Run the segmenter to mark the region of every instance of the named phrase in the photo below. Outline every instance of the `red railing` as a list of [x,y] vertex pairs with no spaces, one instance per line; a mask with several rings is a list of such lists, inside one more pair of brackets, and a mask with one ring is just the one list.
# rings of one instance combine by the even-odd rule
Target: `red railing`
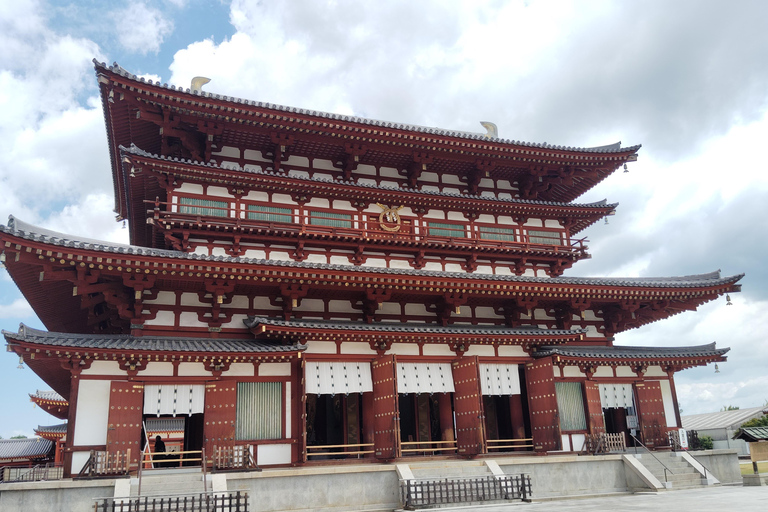
[[[261,234],[269,234],[273,232],[292,232],[298,235],[308,235],[360,239],[393,240],[403,243],[437,244],[459,246],[470,248],[487,248],[514,249],[528,251],[535,250],[555,252],[586,253],[586,238],[571,240],[570,246],[559,243],[546,244],[529,242],[529,236],[525,230],[515,235],[519,240],[512,241],[484,238],[477,234],[453,237],[428,234],[428,228],[426,224],[419,226],[421,233],[416,233],[411,224],[410,229],[395,232],[372,228],[368,219],[351,214],[350,227],[342,226],[331,226],[309,223],[280,222],[250,219],[247,214],[256,212],[245,209],[236,209],[211,206],[190,206],[190,208],[201,208],[212,211],[220,211],[223,215],[206,215],[191,213],[181,213],[172,209],[178,209],[180,205],[157,201],[144,201],[155,206],[147,212],[155,225],[169,224],[181,227],[201,228],[205,226],[214,226],[221,229],[244,230]],[[312,219],[340,222],[340,218],[324,217],[321,212],[313,211]],[[269,212],[258,212],[274,215],[283,215]],[[161,210],[161,206],[172,210]],[[551,232],[559,236],[561,232]],[[290,217],[297,217],[294,212]],[[533,237],[540,238],[540,234]]]

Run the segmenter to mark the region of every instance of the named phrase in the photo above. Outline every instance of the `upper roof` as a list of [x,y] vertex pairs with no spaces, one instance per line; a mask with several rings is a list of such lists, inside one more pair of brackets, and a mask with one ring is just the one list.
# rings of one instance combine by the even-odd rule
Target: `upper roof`
[[692,415],[681,416],[683,429],[695,430],[728,429],[734,430],[743,423],[755,417],[761,417],[764,413],[768,413],[768,409],[760,407],[749,408],[723,411]]
[[[215,156],[212,149],[231,146],[271,155],[277,147],[281,153],[325,160],[337,165],[355,156],[355,163],[405,170],[414,165],[438,174],[454,174],[464,178],[481,175],[520,183],[523,196],[563,202],[572,201],[612,173],[625,162],[635,160],[640,145],[621,147],[620,143],[591,148],[573,147],[490,138],[483,134],[394,123],[282,106],[179,88],[146,80],[129,73],[116,64],[110,66],[94,61],[100,87],[110,147],[117,214],[131,220],[132,230],[143,224],[141,201],[163,195],[164,191],[155,183],[134,188],[121,172],[120,146],[130,147],[131,143],[152,154],[182,154],[202,163],[226,156]],[[273,162],[273,169],[281,170],[282,156]],[[136,233],[139,240],[148,235]]]
[[52,441],[37,437],[32,438],[16,439],[0,439],[0,460],[25,459],[32,459],[46,456],[50,451],[53,446]]
[[36,401],[41,401],[61,403],[67,403],[67,400],[55,391],[51,390],[44,390],[46,391],[37,390],[34,394],[30,394],[30,397]]

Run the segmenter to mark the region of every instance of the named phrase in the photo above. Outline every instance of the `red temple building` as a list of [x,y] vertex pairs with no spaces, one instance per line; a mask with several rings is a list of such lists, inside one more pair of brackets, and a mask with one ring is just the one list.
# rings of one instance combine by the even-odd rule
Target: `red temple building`
[[563,276],[563,272],[588,254],[582,231],[615,212],[616,203],[575,203],[581,195],[636,157],[640,146],[577,148],[504,140],[495,136],[404,125],[256,102],[155,83],[99,62],[94,64],[103,101],[118,219],[128,221],[130,246],[91,240],[30,225],[13,217],[0,230],[0,245],[8,272],[48,330],[2,331],[10,349],[69,404],[63,454],[65,474],[78,474],[92,451],[129,452],[137,466],[144,432],[161,432],[178,451],[213,450],[215,446],[246,446],[259,466],[299,464],[341,458],[382,460],[439,455],[467,457],[491,453],[579,451],[600,433],[633,434],[649,448],[668,445],[668,432],[681,426],[673,376],[684,369],[725,360],[726,350],[710,345],[670,348],[613,345],[622,332],[679,314],[740,288],[741,275],[723,277],[720,273],[658,278],[592,278]]

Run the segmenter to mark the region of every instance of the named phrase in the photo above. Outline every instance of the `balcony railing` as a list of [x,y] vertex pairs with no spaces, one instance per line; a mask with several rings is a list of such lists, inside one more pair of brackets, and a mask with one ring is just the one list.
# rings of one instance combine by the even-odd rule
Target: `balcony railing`
[[374,453],[374,443],[360,443],[358,444],[317,445],[307,446],[307,458],[323,459],[328,458],[359,458]]
[[487,439],[487,451],[502,451],[525,450],[533,449],[534,446],[532,442],[534,438],[519,438],[515,439]]
[[[394,232],[375,228],[370,224],[377,224],[355,214],[350,214],[351,220],[341,222],[337,217],[327,216],[315,211],[309,219],[315,222],[277,222],[273,220],[260,220],[248,217],[256,212],[248,210],[207,206],[203,209],[208,215],[193,213],[182,213],[178,211],[180,205],[156,201],[144,201],[155,206],[147,212],[155,225],[164,224],[176,225],[182,228],[201,228],[211,226],[224,230],[238,230],[263,235],[274,233],[293,233],[297,235],[310,235],[321,238],[330,237],[377,240],[391,240],[403,245],[418,244],[438,244],[474,248],[531,251],[543,251],[563,253],[586,253],[586,238],[571,240],[569,245],[565,245],[555,238],[562,233],[553,231],[552,243],[531,242],[528,238],[541,240],[541,234],[528,235],[526,230],[517,230],[516,240],[499,240],[483,237],[479,231],[466,236],[448,236],[429,234],[429,229],[426,223],[418,226],[420,232],[416,232],[415,226]],[[285,217],[293,220],[298,216],[295,212],[289,215],[263,212],[272,217]],[[349,225],[323,225],[322,221]]]
[[457,449],[457,445],[455,440],[448,440],[444,441],[413,441],[401,442],[401,451],[403,455],[410,454],[435,455],[436,454],[455,453]]

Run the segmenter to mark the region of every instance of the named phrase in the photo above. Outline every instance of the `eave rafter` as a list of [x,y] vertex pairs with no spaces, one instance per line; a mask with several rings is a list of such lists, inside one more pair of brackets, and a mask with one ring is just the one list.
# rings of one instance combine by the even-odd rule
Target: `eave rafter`
[[[365,155],[352,155],[353,162],[379,165],[385,161],[400,161],[416,153],[426,153],[435,159],[435,171],[449,170],[443,163],[459,164],[462,170],[454,168],[450,171],[471,182],[476,180],[477,161],[490,162],[491,166],[479,170],[495,178],[525,181],[526,175],[535,187],[547,189],[532,192],[540,197],[542,193],[568,201],[583,193],[627,161],[633,160],[638,147],[569,148],[544,144],[530,144],[487,138],[483,136],[370,121],[247,101],[205,93],[194,93],[142,80],[125,72],[120,68],[96,63],[96,70],[101,87],[103,100],[111,118],[127,117],[130,124],[141,121],[129,117],[141,107],[149,113],[168,110],[167,116],[184,124],[183,134],[196,129],[197,141],[187,149],[189,154],[202,154],[207,162],[209,153],[203,144],[222,144],[236,133],[260,140],[259,147],[250,146],[262,152],[270,150],[264,144],[266,134],[277,133],[323,147],[334,164],[341,163],[346,177],[351,177],[345,145],[366,146]],[[115,129],[126,129],[125,120],[120,120],[121,125]],[[317,151],[308,151],[304,156],[313,156]],[[297,143],[296,154],[302,154]],[[118,139],[114,147],[124,142]]]
[[[78,282],[77,277],[87,280],[96,278],[99,282],[78,284],[75,294],[89,292],[86,301],[99,300],[97,293],[107,293],[116,281],[125,289],[127,283],[163,282],[165,287],[184,286],[204,290],[208,280],[224,283],[235,294],[249,294],[269,288],[330,290],[343,291],[346,295],[364,293],[371,287],[420,302],[435,304],[447,297],[466,297],[469,304],[482,304],[501,308],[505,303],[514,300],[508,313],[501,310],[512,323],[516,321],[514,308],[570,308],[573,315],[590,308],[604,324],[602,328],[607,335],[638,326],[694,308],[726,293],[740,291],[737,281],[742,277],[698,279],[684,286],[655,286],[643,280],[634,285],[619,286],[597,280],[525,278],[419,271],[383,270],[374,268],[282,262],[244,258],[207,257],[143,249],[141,255],[54,244],[19,237],[6,232],[0,232],[0,240],[7,256],[6,266],[14,279],[20,276],[54,275]],[[115,306],[124,309],[122,317],[135,318],[136,313],[152,314],[151,307],[136,308],[146,290],[139,297],[136,288],[126,295],[114,294]]]
[[593,374],[597,367],[612,367],[627,366],[631,367],[638,377],[642,378],[650,366],[659,366],[664,371],[670,374],[690,368],[718,362],[723,362],[727,360],[726,356],[721,355],[686,357],[646,357],[620,358],[594,358],[572,357],[557,355],[554,359],[553,363],[561,368],[568,366],[576,366],[589,375]]

